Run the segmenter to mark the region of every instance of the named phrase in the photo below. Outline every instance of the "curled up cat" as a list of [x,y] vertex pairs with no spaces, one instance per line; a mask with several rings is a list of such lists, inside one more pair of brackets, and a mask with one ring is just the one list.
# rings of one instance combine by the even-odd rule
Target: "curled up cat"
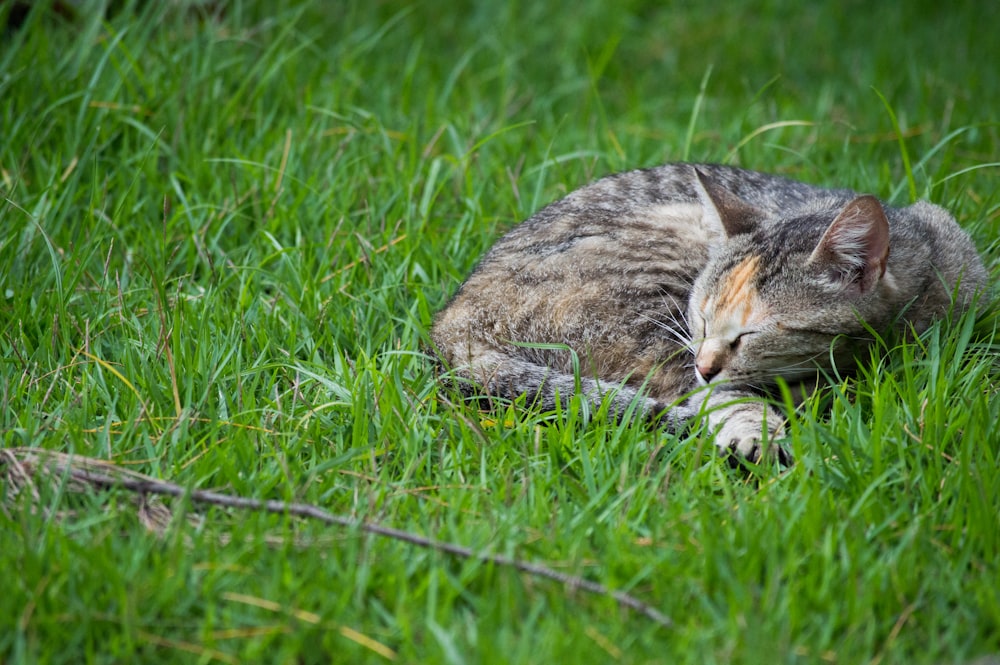
[[512,399],[526,394],[528,402],[547,410],[579,391],[596,407],[608,399],[612,412],[623,415],[630,406],[643,417],[662,420],[675,432],[702,421],[718,449],[755,461],[767,452],[790,464],[790,456],[779,445],[785,418],[763,399],[781,378],[790,386],[812,386],[824,370],[849,371],[875,331],[922,331],[952,308],[962,312],[987,285],[987,272],[969,237],[943,208],[923,201],[901,208],[887,207],[876,198],[845,189],[828,189],[735,167],[676,163],[607,176],[545,207],[506,234],[492,247],[436,320],[430,334],[443,365],[464,393]]

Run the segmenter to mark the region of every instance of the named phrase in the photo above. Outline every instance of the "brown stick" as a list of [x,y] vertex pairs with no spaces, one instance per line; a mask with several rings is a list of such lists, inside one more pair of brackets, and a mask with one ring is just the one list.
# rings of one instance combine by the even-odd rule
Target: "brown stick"
[[[104,488],[121,488],[137,493],[187,498],[196,503],[315,519],[324,523],[353,529],[457,557],[514,569],[532,576],[552,580],[572,590],[579,589],[593,594],[611,597],[621,606],[635,611],[666,628],[674,625],[670,618],[648,604],[625,592],[613,590],[602,584],[555,570],[547,566],[503,555],[479,552],[464,546],[431,538],[410,532],[335,514],[310,504],[256,499],[205,490],[187,489],[177,484],[150,478],[134,472],[118,473],[119,469],[108,462],[83,458],[73,458],[57,453],[34,449],[8,449],[0,458],[0,466],[10,465],[15,459],[16,451],[30,452],[32,457],[45,460],[50,471],[59,474],[68,474],[73,480]],[[70,462],[62,464],[45,458],[52,455]]]

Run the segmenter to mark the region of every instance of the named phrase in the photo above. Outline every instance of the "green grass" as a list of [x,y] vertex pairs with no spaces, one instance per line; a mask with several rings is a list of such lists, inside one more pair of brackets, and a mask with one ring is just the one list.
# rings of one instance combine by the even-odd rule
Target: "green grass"
[[[190,488],[315,504],[329,511],[536,562],[631,593],[674,619],[669,630],[601,598],[520,573],[313,521],[166,501],[177,516],[162,536],[144,530],[125,491],[73,493],[67,482],[36,481],[37,501],[9,501],[0,513],[0,658],[1,662],[383,662],[391,651],[399,662],[957,663],[1000,650],[1000,448],[996,316],[990,302],[909,342],[889,341],[875,349],[857,379],[835,384],[792,417],[789,436],[798,463],[789,471],[732,472],[704,440],[615,425],[575,404],[560,418],[517,408],[483,415],[438,386],[426,354],[431,319],[493,240],[537,208],[604,173],[679,159],[731,162],[823,184],[856,187],[902,204],[915,194],[951,208],[992,264],[1000,252],[1000,133],[994,119],[1000,104],[1000,10],[988,3],[809,3],[757,0],[740,5],[579,2],[569,9],[538,2],[235,2],[217,17],[206,3],[145,3],[63,19],[42,4],[0,42],[0,430],[3,447],[35,447],[105,460]],[[204,515],[199,529],[185,521],[185,510]]]

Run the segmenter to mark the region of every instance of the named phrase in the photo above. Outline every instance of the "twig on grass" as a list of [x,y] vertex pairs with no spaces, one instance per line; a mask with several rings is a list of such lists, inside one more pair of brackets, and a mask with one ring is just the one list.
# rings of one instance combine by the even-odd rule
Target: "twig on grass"
[[[8,502],[26,488],[38,502],[38,495],[31,478],[43,472],[57,480],[66,479],[68,491],[83,491],[86,487],[110,489],[121,488],[137,494],[139,507],[147,506],[146,495],[167,496],[186,498],[195,503],[314,519],[324,523],[354,529],[456,557],[513,569],[531,576],[554,581],[571,590],[579,590],[612,598],[621,606],[635,611],[666,628],[674,624],[669,617],[646,603],[625,592],[613,590],[602,584],[555,570],[547,566],[503,555],[476,551],[468,547],[423,536],[418,534],[333,513],[311,504],[256,499],[206,490],[188,489],[177,484],[152,478],[106,461],[33,448],[10,448],[0,450],[0,476],[6,476],[9,482]],[[162,524],[162,516],[156,522]]]

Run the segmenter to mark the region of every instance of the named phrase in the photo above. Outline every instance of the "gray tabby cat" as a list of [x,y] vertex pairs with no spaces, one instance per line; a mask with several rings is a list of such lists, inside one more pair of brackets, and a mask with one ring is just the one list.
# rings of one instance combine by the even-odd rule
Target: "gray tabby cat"
[[675,164],[607,176],[540,210],[499,240],[437,318],[431,334],[441,359],[467,392],[512,399],[526,393],[529,401],[549,410],[579,389],[596,407],[606,398],[617,415],[630,406],[679,430],[695,419],[705,420],[718,448],[756,461],[766,451],[789,457],[773,442],[782,436],[783,418],[759,398],[781,377],[791,385],[815,383],[820,370],[847,369],[870,338],[866,325],[878,331],[915,329],[919,333],[951,308],[965,309],[987,282],[987,273],[969,237],[946,211],[925,201],[895,209],[870,196],[843,189],[826,189],[732,166]]

